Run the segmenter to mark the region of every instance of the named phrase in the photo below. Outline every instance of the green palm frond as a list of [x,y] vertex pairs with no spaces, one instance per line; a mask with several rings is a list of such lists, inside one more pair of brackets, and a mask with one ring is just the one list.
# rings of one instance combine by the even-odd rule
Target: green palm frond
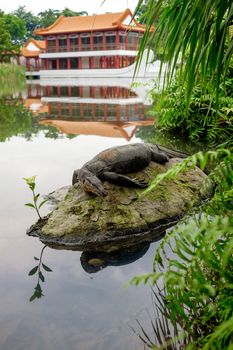
[[[215,85],[216,97],[218,98],[220,84],[227,72],[233,52],[233,38],[231,34],[230,29],[233,24],[233,4],[231,0],[209,0],[205,1],[201,0],[173,0],[169,1],[161,0],[156,1],[152,0],[148,0],[145,16],[146,22],[146,31],[141,44],[137,64],[139,66],[145,49],[148,45],[153,49],[155,53],[162,47],[163,55],[163,63],[168,62],[168,67],[166,75],[166,83],[169,84],[173,77],[178,64],[180,68],[179,78],[181,83],[187,82],[186,95],[188,103],[196,82],[197,74],[201,72],[201,80],[203,89],[205,89],[208,77]],[[135,13],[139,10],[144,0],[139,0]]]

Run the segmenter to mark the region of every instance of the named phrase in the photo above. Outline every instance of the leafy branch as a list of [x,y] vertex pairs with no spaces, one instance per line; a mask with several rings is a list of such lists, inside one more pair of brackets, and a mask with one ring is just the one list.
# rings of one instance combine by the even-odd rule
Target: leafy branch
[[204,153],[202,152],[201,151],[193,155],[186,158],[180,162],[174,165],[174,166],[164,173],[157,175],[155,179],[151,182],[150,186],[143,192],[143,196],[155,188],[158,184],[164,180],[169,179],[175,179],[179,173],[181,173],[190,169],[194,169],[196,167],[195,166],[199,165],[202,170],[204,170],[209,162],[213,163],[219,160],[227,159],[227,157],[231,157],[231,151],[226,149],[221,149],[221,148],[215,151],[208,151]]
[[42,202],[38,203],[39,197],[40,199],[40,195],[39,193],[37,194],[35,193],[35,189],[36,185],[35,180],[36,176],[34,174],[34,176],[27,178],[23,178],[26,182],[32,192],[33,202],[31,203],[26,203],[25,206],[27,206],[36,210],[37,214],[39,217],[40,220],[41,218],[41,214],[40,216],[39,210],[47,201],[47,199],[43,200]]

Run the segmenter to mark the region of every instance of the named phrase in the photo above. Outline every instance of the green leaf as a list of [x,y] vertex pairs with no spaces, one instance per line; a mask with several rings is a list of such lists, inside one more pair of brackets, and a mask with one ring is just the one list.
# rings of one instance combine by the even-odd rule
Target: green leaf
[[43,268],[48,272],[52,272],[52,270],[46,265],[42,263]]
[[38,265],[36,266],[30,271],[28,275],[30,276],[35,274],[36,273],[38,269]]
[[35,204],[40,196],[39,192],[36,196],[35,194],[34,201],[35,199]]
[[23,205],[36,209],[35,208],[35,206],[31,203],[27,203]]
[[41,271],[39,273],[39,277],[42,282],[46,281],[45,280],[45,279]]
[[35,257],[33,258],[38,261],[39,261],[39,258]]
[[43,200],[39,205],[38,208],[40,209],[47,201],[47,199]]
[[37,294],[35,291],[31,297],[30,297],[29,301],[31,302],[37,298]]

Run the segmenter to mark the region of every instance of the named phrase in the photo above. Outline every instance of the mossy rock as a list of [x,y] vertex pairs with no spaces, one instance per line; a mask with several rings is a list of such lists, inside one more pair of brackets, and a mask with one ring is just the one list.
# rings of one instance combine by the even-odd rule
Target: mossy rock
[[[161,182],[155,189],[144,196],[140,196],[144,190],[141,189],[129,188],[119,186],[105,182],[104,186],[108,192],[107,197],[99,197],[87,194],[82,197],[82,192],[78,184],[71,186],[65,198],[61,200],[56,209],[45,218],[39,221],[29,229],[28,234],[39,237],[44,243],[53,244],[59,244],[69,246],[75,246],[81,250],[93,249],[100,250],[111,251],[143,242],[148,242],[154,239],[168,228],[176,223],[187,211],[191,203],[196,203],[201,200],[200,189],[201,185],[206,176],[200,169],[196,167],[181,174],[174,180],[166,180]],[[167,164],[163,165],[152,162],[143,170],[137,173],[129,174],[130,177],[136,177],[150,182],[158,174],[164,172],[179,160],[175,159],[171,159]]]

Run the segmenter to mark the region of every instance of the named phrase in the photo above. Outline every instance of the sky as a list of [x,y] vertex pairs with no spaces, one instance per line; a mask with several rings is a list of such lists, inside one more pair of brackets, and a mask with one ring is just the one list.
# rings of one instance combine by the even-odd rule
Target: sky
[[74,11],[87,11],[89,15],[108,12],[120,12],[129,7],[133,12],[138,1],[139,0],[105,0],[104,5],[102,0],[68,0],[70,1],[62,0],[41,0],[37,1],[33,0],[0,0],[0,9],[7,13],[15,10],[20,6],[25,6],[27,10],[31,12],[36,15],[40,12],[45,10],[49,8],[61,10],[67,7]]

